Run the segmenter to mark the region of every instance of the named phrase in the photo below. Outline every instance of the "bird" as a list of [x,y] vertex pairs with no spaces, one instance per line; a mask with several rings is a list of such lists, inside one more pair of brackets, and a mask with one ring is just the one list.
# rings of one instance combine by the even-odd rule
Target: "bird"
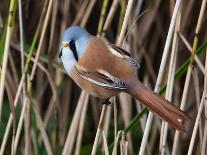
[[151,89],[141,83],[138,78],[137,75],[138,70],[140,67],[139,63],[124,49],[113,44],[109,42],[104,39],[94,36],[88,33],[87,30],[82,27],[74,25],[66,29],[63,33],[60,48],[59,56],[67,73],[78,86],[93,96],[98,97],[102,99],[104,104],[108,104],[111,97],[116,96],[120,93],[123,92],[127,93],[134,97],[143,104],[151,111],[165,121],[172,125],[177,130],[186,132],[186,122],[188,122],[192,119],[186,113],[164,98],[151,90]]

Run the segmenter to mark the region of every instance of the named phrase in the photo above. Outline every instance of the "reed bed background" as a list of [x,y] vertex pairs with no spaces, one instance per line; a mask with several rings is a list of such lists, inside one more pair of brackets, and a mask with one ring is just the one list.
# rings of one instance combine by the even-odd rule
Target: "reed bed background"
[[[74,155],[102,154],[125,155],[142,154],[151,155],[157,154],[166,155],[192,155],[207,155],[207,135],[207,45],[207,21],[206,0],[172,0],[164,1],[158,0],[154,1],[146,0],[60,0],[12,0],[8,1],[4,0],[0,2],[0,69],[1,73],[0,84],[0,155],[10,154],[61,155]],[[140,62],[141,67],[138,73],[138,77],[143,83],[175,104],[188,113],[195,120],[187,125],[189,133],[181,133],[155,116],[128,94],[121,94],[117,97],[111,99],[112,105],[102,105],[99,100],[80,90],[65,72],[58,56],[62,32],[71,25],[80,25],[84,27],[92,34],[106,39],[115,44],[124,48],[131,53],[136,60]]]

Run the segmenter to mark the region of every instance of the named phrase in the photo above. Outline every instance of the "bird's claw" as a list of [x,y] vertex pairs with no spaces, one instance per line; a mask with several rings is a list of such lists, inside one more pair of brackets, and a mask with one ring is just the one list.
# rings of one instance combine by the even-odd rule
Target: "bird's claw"
[[104,98],[101,102],[102,104],[107,105],[111,105],[112,104],[109,100],[109,98],[105,99]]

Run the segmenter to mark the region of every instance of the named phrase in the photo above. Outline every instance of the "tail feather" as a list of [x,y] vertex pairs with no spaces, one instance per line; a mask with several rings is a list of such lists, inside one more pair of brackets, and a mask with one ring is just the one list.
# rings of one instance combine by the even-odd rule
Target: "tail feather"
[[153,112],[173,126],[175,128],[178,130],[186,132],[185,123],[192,120],[186,113],[168,101],[162,97],[152,91],[151,90],[140,83],[139,85],[132,94],[136,97],[136,99],[140,101]]

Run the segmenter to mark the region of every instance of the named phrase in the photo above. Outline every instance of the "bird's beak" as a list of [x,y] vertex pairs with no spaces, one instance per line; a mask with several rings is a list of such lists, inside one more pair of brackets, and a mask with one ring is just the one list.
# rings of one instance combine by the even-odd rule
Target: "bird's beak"
[[66,48],[69,47],[69,44],[65,42],[63,43],[62,44],[62,48]]

